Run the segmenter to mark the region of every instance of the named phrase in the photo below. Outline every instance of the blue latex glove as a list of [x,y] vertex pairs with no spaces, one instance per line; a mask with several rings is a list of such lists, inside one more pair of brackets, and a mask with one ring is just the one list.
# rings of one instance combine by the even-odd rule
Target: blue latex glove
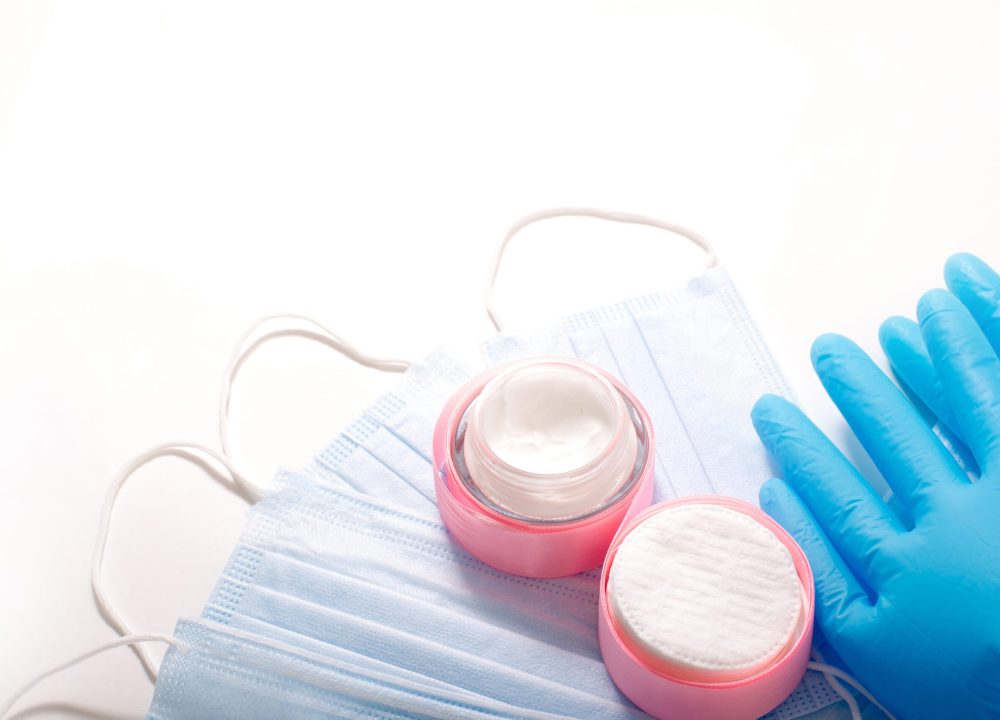
[[[959,428],[927,349],[918,325],[908,318],[892,317],[885,321],[880,330],[880,341],[895,373],[902,383],[930,413],[932,421],[941,423],[947,431],[943,437],[952,441],[955,451],[973,474],[979,473],[974,460],[969,456]],[[944,275],[948,288],[966,307],[974,317],[995,351],[1000,356],[1000,276],[980,259],[970,254],[961,253],[951,257],[946,264]]]
[[818,338],[813,349],[813,365],[829,394],[904,507],[905,522],[887,506],[834,445],[796,407],[776,396],[764,396],[753,409],[754,426],[780,466],[785,480],[769,480],[761,489],[761,506],[796,538],[810,559],[816,582],[818,626],[852,674],[903,720],[926,718],[1000,718],[1000,359],[969,310],[951,293],[936,289],[923,296],[918,307],[919,329],[952,420],[981,467],[981,477],[974,484],[905,396],[854,343],[834,334]]

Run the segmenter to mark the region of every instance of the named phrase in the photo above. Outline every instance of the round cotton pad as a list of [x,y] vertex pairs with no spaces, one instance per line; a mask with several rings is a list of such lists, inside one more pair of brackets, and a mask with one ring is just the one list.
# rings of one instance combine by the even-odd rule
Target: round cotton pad
[[690,504],[667,508],[648,517],[625,536],[617,550],[610,571],[607,590],[609,604],[619,628],[637,654],[692,678],[721,681],[749,674],[769,663],[792,642],[802,625],[803,588],[788,550],[769,529],[751,517],[732,509],[706,504]]

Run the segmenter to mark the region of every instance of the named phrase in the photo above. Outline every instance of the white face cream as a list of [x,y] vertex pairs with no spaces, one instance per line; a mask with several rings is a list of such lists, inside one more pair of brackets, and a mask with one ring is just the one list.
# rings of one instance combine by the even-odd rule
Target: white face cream
[[488,382],[470,408],[463,453],[470,476],[483,495],[499,507],[515,515],[548,520],[580,516],[601,507],[632,475],[638,447],[636,430],[622,394],[599,372],[571,360],[547,360],[518,363],[502,370]]
[[511,466],[534,474],[559,474],[578,469],[595,460],[614,440],[617,428],[616,404],[608,389],[592,376],[569,370],[565,367],[546,364],[523,367],[516,372],[506,373],[496,378],[484,388],[477,405],[484,441],[497,457]]

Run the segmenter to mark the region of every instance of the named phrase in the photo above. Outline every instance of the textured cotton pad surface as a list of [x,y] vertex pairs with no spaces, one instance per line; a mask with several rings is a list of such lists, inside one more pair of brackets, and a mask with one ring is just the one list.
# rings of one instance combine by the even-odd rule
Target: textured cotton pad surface
[[609,574],[608,598],[617,623],[629,642],[644,655],[699,674],[752,672],[777,656],[789,643],[800,626],[802,611],[802,588],[789,551],[768,528],[741,512],[708,504],[689,504],[666,509],[647,518],[627,535],[618,548]]

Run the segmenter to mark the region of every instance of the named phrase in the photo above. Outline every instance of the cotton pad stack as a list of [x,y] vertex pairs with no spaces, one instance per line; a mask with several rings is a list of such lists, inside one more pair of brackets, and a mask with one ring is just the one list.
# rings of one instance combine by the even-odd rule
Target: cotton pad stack
[[685,505],[658,512],[628,535],[620,546],[609,578],[608,595],[616,621],[632,642],[635,652],[692,680],[738,679],[766,665],[787,646],[802,623],[802,589],[789,552],[770,531],[749,517],[728,508],[705,505]]
[[812,625],[812,579],[805,557],[791,538],[759,510],[739,501],[718,497],[677,500],[652,507],[625,525],[612,545],[601,578],[601,646],[610,674],[626,695],[653,716],[670,720],[755,719],[779,704],[802,677],[808,657]]

